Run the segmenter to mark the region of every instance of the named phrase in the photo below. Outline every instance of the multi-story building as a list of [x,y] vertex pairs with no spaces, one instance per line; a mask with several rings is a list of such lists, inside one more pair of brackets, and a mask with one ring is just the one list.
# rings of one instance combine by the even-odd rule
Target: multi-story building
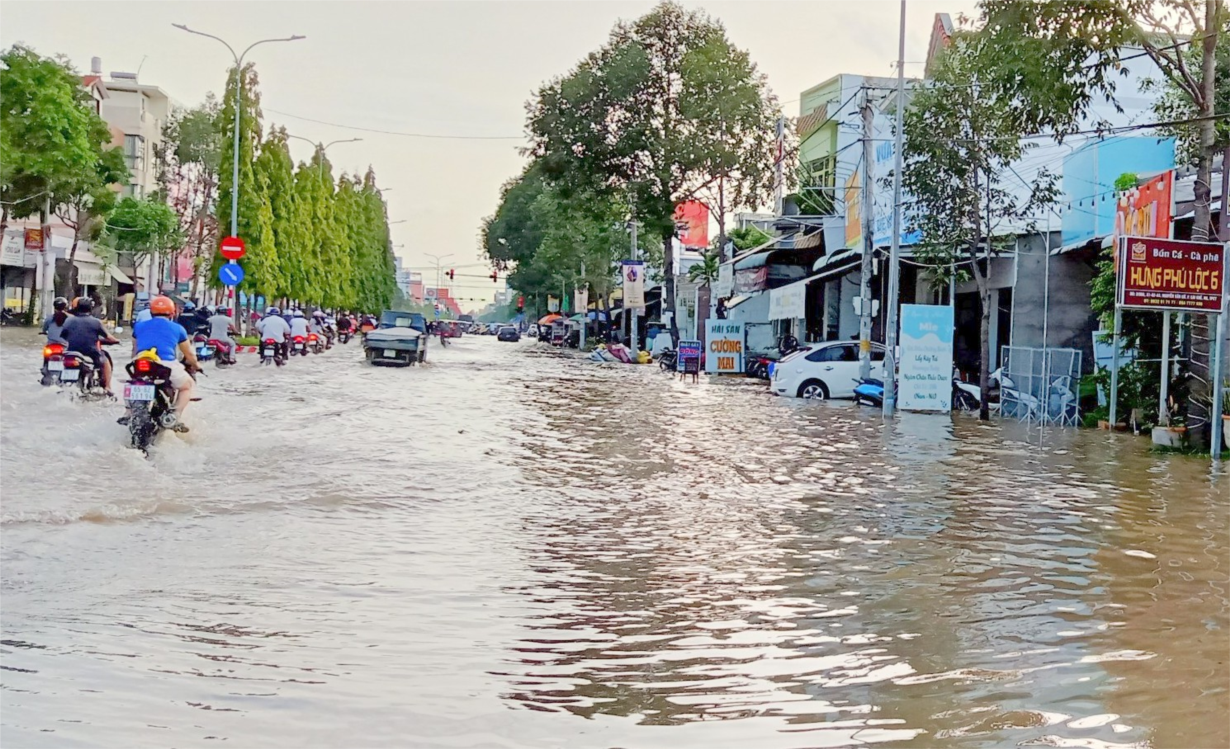
[[[170,111],[170,100],[167,94],[156,86],[138,83],[136,73],[112,72],[105,84],[107,96],[100,101],[100,114],[112,127],[122,131],[125,158],[131,175],[129,185],[124,188],[125,196],[146,197],[158,189],[156,153],[162,142],[162,132]],[[101,60],[97,57],[93,59],[91,76],[101,76]]]

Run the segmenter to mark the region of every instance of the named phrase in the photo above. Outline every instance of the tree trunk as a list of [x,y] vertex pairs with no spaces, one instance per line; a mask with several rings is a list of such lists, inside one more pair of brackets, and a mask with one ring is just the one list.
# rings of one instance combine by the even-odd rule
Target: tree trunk
[[[1202,71],[1200,96],[1196,100],[1199,117],[1204,118],[1198,123],[1199,145],[1194,191],[1195,204],[1192,237],[1193,241],[1207,241],[1215,235],[1211,211],[1211,181],[1215,134],[1215,123],[1212,119],[1215,95],[1215,58],[1218,39],[1217,1],[1206,0],[1205,34],[1202,46]],[[1211,412],[1207,405],[1211,402],[1211,378],[1220,374],[1211,372],[1211,354],[1215,328],[1213,315],[1192,315],[1192,337],[1189,399],[1185,410],[1188,417],[1189,438],[1196,447],[1206,444],[1210,429],[1221,427],[1210,423]],[[1226,168],[1223,164],[1223,180]]]
[[[677,349],[679,338],[677,319],[675,314],[676,304],[673,239],[674,235],[673,224],[670,229],[664,232],[663,236],[664,242],[664,280],[665,292],[662,313],[670,312],[671,316],[670,331],[672,342],[672,348]],[[635,325],[635,317],[631,318]]]
[[990,290],[985,279],[979,273],[979,292],[981,303],[980,336],[980,372],[979,377],[980,397],[979,420],[988,422],[990,413],[989,400],[989,370],[991,358],[990,346],[991,300]]
[[77,286],[78,274],[75,264],[75,257],[80,241],[79,230],[75,230],[73,240],[67,260],[67,266],[64,272],[62,283],[57,290],[57,295],[70,298],[74,295]]

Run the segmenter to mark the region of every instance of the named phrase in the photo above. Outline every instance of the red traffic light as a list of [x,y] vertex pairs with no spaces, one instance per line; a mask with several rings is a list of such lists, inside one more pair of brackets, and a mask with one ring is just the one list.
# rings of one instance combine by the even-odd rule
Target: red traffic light
[[518,300],[517,305],[519,308],[524,307],[524,296],[522,295],[517,298],[519,299]]
[[454,280],[455,273],[454,269],[449,269],[448,273],[447,274],[450,280]]
[[497,272],[493,271],[492,275],[491,273],[491,278],[494,282],[498,282],[498,277]]

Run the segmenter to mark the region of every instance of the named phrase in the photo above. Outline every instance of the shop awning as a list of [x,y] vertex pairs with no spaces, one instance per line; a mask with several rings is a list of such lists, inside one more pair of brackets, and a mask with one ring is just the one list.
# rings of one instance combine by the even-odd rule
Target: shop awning
[[861,259],[857,257],[843,262],[837,262],[826,267],[818,273],[806,279],[807,283],[843,276],[847,273],[860,267]]
[[824,256],[817,260],[813,266],[812,270],[817,271],[835,264],[844,262],[851,258],[862,257],[858,250],[850,248],[843,248]]
[[133,285],[134,281],[127,275],[116,267],[114,266],[108,266],[107,269],[113,279],[122,284]]
[[753,298],[759,294],[748,294],[734,297],[727,303],[726,308],[728,311]]

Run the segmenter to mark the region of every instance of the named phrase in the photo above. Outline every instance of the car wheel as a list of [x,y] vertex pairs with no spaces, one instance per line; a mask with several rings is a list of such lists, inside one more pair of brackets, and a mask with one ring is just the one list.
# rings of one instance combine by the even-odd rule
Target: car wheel
[[818,380],[808,380],[799,387],[798,394],[799,398],[811,400],[825,400],[829,399],[829,392],[827,386],[822,382]]

